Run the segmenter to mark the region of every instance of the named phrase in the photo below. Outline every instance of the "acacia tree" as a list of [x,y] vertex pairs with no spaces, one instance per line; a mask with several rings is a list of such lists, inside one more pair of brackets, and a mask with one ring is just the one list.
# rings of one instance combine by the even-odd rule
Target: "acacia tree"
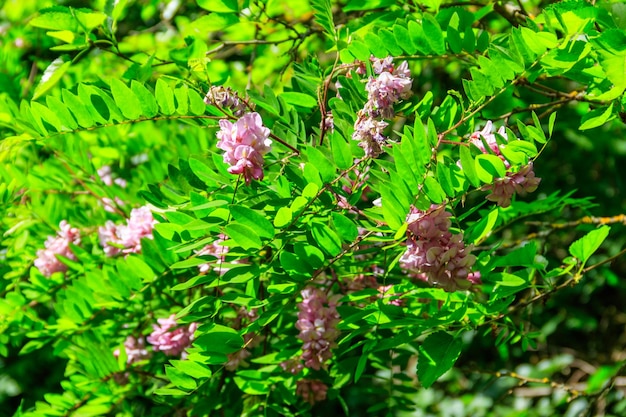
[[[358,1],[263,2],[199,0],[195,3],[146,1],[92,2],[81,8],[69,5],[5,6],[6,34],[0,107],[3,247],[0,354],[30,369],[47,362],[54,371],[39,389],[24,395],[15,416],[306,415],[337,411],[348,415],[401,415],[430,406],[430,412],[449,416],[456,397],[468,392],[467,415],[483,415],[496,405],[501,415],[529,405],[501,396],[518,385],[535,383],[548,389],[543,409],[526,410],[528,416],[553,412],[596,412],[600,406],[625,407],[614,388],[625,358],[610,360],[580,387],[559,382],[558,371],[570,364],[546,349],[546,335],[533,319],[548,298],[580,283],[623,253],[619,249],[591,258],[622,217],[559,218],[590,212],[592,201],[539,179],[544,151],[564,125],[582,132],[599,127],[616,130],[624,109],[626,39],[624,9],[618,2],[595,5],[582,1],[553,4]],[[551,251],[551,231],[591,225],[556,251]],[[523,367],[526,351],[547,352],[546,367]],[[474,347],[489,345],[499,360],[464,358]],[[424,393],[443,396],[436,405]],[[571,112],[591,109],[572,120]],[[548,400],[553,388],[563,394]]]

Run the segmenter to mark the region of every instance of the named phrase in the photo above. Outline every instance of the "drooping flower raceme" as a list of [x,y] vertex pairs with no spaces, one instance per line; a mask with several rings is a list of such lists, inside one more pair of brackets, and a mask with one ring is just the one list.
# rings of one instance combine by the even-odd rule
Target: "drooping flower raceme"
[[115,225],[113,222],[109,221],[103,226],[99,228],[99,239],[107,256],[114,256],[121,253],[126,254],[141,252],[141,239],[146,238],[153,239],[152,231],[155,221],[149,208],[145,206],[132,210],[126,225]]
[[466,247],[463,241],[463,233],[453,234],[449,231],[451,224],[450,218],[451,214],[446,211],[444,205],[439,206],[433,205],[429,211],[423,211],[412,208],[407,219],[408,225],[408,231],[407,248],[400,260],[401,267],[411,272],[416,278],[421,279],[449,291],[468,288],[478,278],[470,272],[475,261],[475,256],[470,254],[472,246]]
[[194,333],[197,328],[197,323],[192,323],[187,326],[178,326],[173,313],[170,317],[158,319],[158,325],[153,325],[154,330],[147,338],[148,343],[152,344],[155,351],[161,351],[170,356],[180,356],[184,357],[183,353],[186,348],[190,346],[194,337]]
[[505,177],[501,178],[495,178],[493,183],[483,186],[483,190],[490,190],[491,192],[485,199],[495,202],[498,205],[504,208],[510,206],[513,195],[517,193],[521,195],[535,191],[540,183],[541,179],[535,176],[533,169],[533,163],[531,162],[521,168],[516,172],[507,172]]
[[37,250],[37,259],[35,259],[34,264],[44,276],[49,277],[56,272],[66,272],[67,266],[61,262],[57,256],[59,255],[75,261],[76,257],[70,248],[69,244],[79,245],[81,240],[79,230],[70,226],[66,220],[60,221],[60,230],[56,236],[49,236],[44,244],[46,249]]
[[219,140],[217,147],[225,151],[223,158],[225,162],[231,166],[227,170],[233,174],[243,174],[245,180],[248,185],[252,179],[262,180],[264,175],[263,168],[263,156],[270,151],[272,142],[269,138],[270,130],[263,126],[261,117],[257,112],[251,112],[246,114],[234,123],[224,119],[219,121],[220,131],[216,134]]
[[385,71],[381,72],[376,78],[370,78],[366,86],[368,93],[368,101],[365,107],[366,112],[372,117],[392,118],[394,115],[393,105],[403,99],[409,98],[412,94],[411,88],[412,84],[407,62],[405,60],[398,68],[389,72]]
[[317,380],[302,379],[297,381],[296,390],[296,394],[302,397],[306,401],[312,404],[322,401],[326,399],[327,395],[328,386],[321,381]]
[[306,367],[319,370],[322,364],[332,356],[331,349],[336,346],[335,340],[339,334],[337,327],[340,317],[336,309],[337,301],[337,297],[328,297],[321,289],[313,287],[306,287],[301,293],[303,300],[298,306],[299,312],[296,327],[300,332],[298,336],[303,342],[303,350],[302,357]]
[[[490,150],[503,161],[507,171],[505,177],[501,178],[495,178],[492,184],[485,185],[481,188],[492,192],[486,198],[491,201],[504,208],[510,206],[513,195],[517,193],[522,195],[532,192],[536,190],[541,180],[535,176],[533,168],[533,163],[531,162],[514,172],[511,169],[511,165],[502,154],[500,146],[497,142],[495,134],[492,131],[493,125],[491,121],[487,121],[485,127],[480,131],[472,133],[470,137],[471,143],[478,147],[484,153],[489,153],[483,142],[486,142]],[[509,141],[504,125],[498,129],[497,133]]]
[[388,57],[382,60],[372,57],[373,68],[378,77],[370,77],[366,85],[366,90],[368,94],[368,100],[363,109],[357,113],[357,119],[354,126],[353,140],[360,140],[359,144],[365,151],[367,157],[377,157],[382,151],[382,147],[387,138],[383,136],[382,132],[387,125],[382,119],[391,119],[395,115],[393,106],[402,99],[406,99],[411,96],[412,81],[407,62],[402,62],[398,67],[394,67],[392,57]]

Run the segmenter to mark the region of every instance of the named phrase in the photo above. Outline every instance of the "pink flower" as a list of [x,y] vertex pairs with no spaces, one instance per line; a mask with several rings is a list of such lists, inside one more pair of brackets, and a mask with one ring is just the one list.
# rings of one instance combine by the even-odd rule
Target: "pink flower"
[[453,235],[449,230],[451,225],[450,214],[445,211],[445,206],[439,206],[433,205],[429,211],[421,211],[413,208],[407,217],[408,227],[407,249],[400,260],[401,267],[408,270],[417,278],[441,287],[447,291],[467,288],[474,282],[470,279],[471,269],[477,258],[470,254],[472,246],[466,247],[463,241],[463,233]]
[[126,225],[115,225],[113,222],[109,221],[103,226],[99,228],[99,239],[107,256],[114,256],[120,253],[128,254],[141,252],[141,239],[146,238],[153,239],[152,231],[155,223],[156,223],[149,208],[145,206],[140,208],[132,210]]
[[336,309],[336,297],[328,298],[326,294],[320,289],[312,287],[308,287],[301,291],[303,301],[297,305],[299,310],[296,328],[301,331],[298,336],[303,342],[303,351],[302,358],[305,362],[305,366],[317,370],[321,368],[321,364],[332,357],[331,349],[336,346],[335,340],[338,336],[339,332],[336,327],[340,319]]
[[[493,129],[493,123],[489,120],[481,131],[474,132],[470,136],[470,142],[480,149],[484,154],[490,153],[485,146],[484,142],[486,142],[491,152],[500,158],[504,163],[507,168],[509,168],[510,164],[501,153],[500,146],[497,141],[496,136],[492,131]],[[501,126],[498,130],[497,133],[505,139],[508,140],[505,126]]]
[[46,249],[37,250],[37,259],[35,259],[34,264],[44,276],[49,277],[56,272],[66,272],[67,266],[60,261],[57,255],[65,257],[69,259],[76,260],[76,256],[72,253],[69,244],[79,245],[81,241],[78,229],[72,227],[64,220],[60,222],[60,230],[55,237],[49,236],[44,244]]
[[297,381],[296,394],[304,398],[304,400],[312,404],[322,401],[326,399],[327,395],[328,386],[321,381],[315,380],[302,379]]
[[179,356],[184,357],[183,351],[190,346],[194,337],[194,333],[197,328],[197,323],[192,323],[187,326],[178,326],[173,313],[170,317],[158,319],[159,325],[153,325],[154,330],[147,338],[148,343],[152,344],[155,351],[161,351],[170,356]]
[[394,69],[393,64],[393,56],[387,56],[386,58],[382,59],[377,58],[372,55],[370,59],[375,74],[380,74],[384,72],[393,72]]
[[263,179],[263,156],[271,150],[271,141],[269,138],[270,130],[263,126],[261,117],[258,113],[254,112],[246,114],[234,123],[224,119],[220,120],[219,124],[221,130],[216,134],[219,140],[217,147],[225,151],[223,158],[225,162],[231,166],[227,170],[233,174],[243,174],[247,184],[249,184],[253,178],[259,180]]
[[[143,337],[138,339],[132,336],[128,336],[124,343],[124,346],[127,358],[125,363],[130,364],[146,359],[150,357],[150,353],[145,349],[145,341]],[[113,354],[117,357],[119,357],[119,349],[116,349]]]

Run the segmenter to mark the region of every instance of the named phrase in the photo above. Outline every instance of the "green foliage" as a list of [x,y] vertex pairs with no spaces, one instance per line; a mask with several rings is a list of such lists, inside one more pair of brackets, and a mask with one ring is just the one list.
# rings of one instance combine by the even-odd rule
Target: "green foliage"
[[[2,7],[0,70],[0,292],[0,416],[318,415],[343,410],[344,415],[452,415],[462,401],[465,415],[515,415],[521,403],[527,416],[594,413],[599,400],[616,416],[626,407],[615,388],[625,364],[614,353],[624,349],[616,334],[605,347],[583,343],[578,332],[617,331],[623,267],[609,264],[623,254],[623,185],[618,175],[606,175],[606,169],[618,170],[623,149],[626,38],[623,7],[615,1],[596,6],[577,0],[551,4],[459,4],[436,0],[419,3],[382,1],[200,1],[195,2],[119,1],[87,2],[85,9],[39,2]],[[229,155],[227,124],[255,110],[273,142],[259,157],[260,138]],[[377,80],[395,77],[405,59],[412,83],[408,94],[385,91],[394,109],[372,102]],[[158,347],[153,335],[167,316],[177,321],[179,338],[192,337],[182,353]],[[389,123],[380,133],[381,155],[372,156],[357,135],[364,119]],[[442,207],[451,225],[431,236],[414,235],[417,223]],[[155,220],[148,233],[126,245],[139,206],[147,206]],[[262,177],[237,176],[232,158],[254,165],[262,163]],[[81,235],[55,252],[64,219]],[[565,379],[575,360],[560,350],[580,353],[585,378]],[[422,245],[424,264],[420,270],[407,266],[410,245]],[[460,272],[453,263],[459,251],[452,239],[457,239],[473,260]],[[588,166],[600,174],[573,190],[576,175]],[[317,367],[305,361],[310,342],[321,343]],[[428,271],[442,251],[448,255],[440,276]],[[543,180],[536,191],[525,183],[533,167]],[[28,385],[32,373],[51,368],[33,390]],[[533,399],[524,398],[523,387],[549,389]],[[602,307],[598,317],[579,308],[593,301]],[[306,328],[307,301],[320,316]],[[57,269],[48,274],[41,264],[47,253]],[[514,190],[503,203],[498,192],[503,184]],[[603,161],[594,160],[575,146],[591,148]],[[490,119],[500,131],[479,133]],[[226,85],[229,99],[210,96]],[[446,247],[427,250],[431,239]],[[376,65],[391,65],[382,77]],[[369,59],[393,57],[393,64]],[[245,140],[238,124],[238,147]],[[459,286],[446,288],[444,276]],[[575,161],[580,170],[566,171]]]

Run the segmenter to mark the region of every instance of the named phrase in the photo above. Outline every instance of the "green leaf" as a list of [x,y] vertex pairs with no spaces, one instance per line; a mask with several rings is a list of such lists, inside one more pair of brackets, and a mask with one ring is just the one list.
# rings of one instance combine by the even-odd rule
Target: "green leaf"
[[140,104],[140,108],[143,115],[149,118],[155,117],[158,113],[158,106],[155,98],[153,94],[142,84],[132,79],[131,84],[131,90],[138,99]]
[[286,226],[290,224],[293,218],[293,213],[289,207],[281,207],[277,212],[273,223],[276,228],[281,228]]
[[429,53],[431,49],[429,45],[423,28],[420,24],[413,20],[408,21],[408,31],[414,45],[415,45],[418,52],[425,55]]
[[191,390],[196,389],[197,385],[194,379],[188,375],[179,370],[175,368],[170,366],[166,366],[165,369],[167,377],[175,386],[181,389],[186,390]]
[[462,348],[462,343],[460,339],[454,337],[443,331],[439,331],[426,338],[419,348],[417,371],[419,380],[424,387],[429,388],[435,381],[452,367],[460,355]]
[[423,15],[422,25],[425,36],[430,47],[436,54],[441,55],[445,54],[446,51],[444,37],[440,26],[436,19],[432,16],[428,14]]
[[404,27],[400,25],[394,25],[393,32],[395,39],[397,43],[407,54],[412,55],[417,52],[417,46],[413,42],[408,30]]
[[[239,371],[233,379],[239,389],[244,393],[250,395],[267,395],[270,391],[272,383],[268,378],[268,376],[256,371]],[[250,377],[250,373],[255,373],[255,377]]]
[[342,8],[344,12],[369,10],[381,8],[385,8],[392,5],[396,4],[396,1],[392,0],[350,0],[347,5]]
[[341,253],[341,239],[337,235],[331,228],[324,224],[317,222],[313,222],[311,225],[311,233],[313,238],[317,243],[319,248],[326,252],[331,256],[335,256]]
[[159,78],[156,83],[155,94],[157,102],[160,108],[162,113],[166,115],[172,115],[176,110],[174,98],[174,94],[172,90],[168,84],[161,78]]
[[187,115],[189,108],[189,88],[184,84],[176,89],[175,88],[174,93],[177,106],[176,107],[176,112],[181,115]]
[[342,214],[333,212],[332,214],[333,224],[334,227],[337,231],[340,237],[349,242],[353,242],[358,236],[358,229],[355,223],[350,219]]
[[193,378],[198,379],[205,378],[209,378],[213,375],[211,369],[203,364],[189,360],[171,360],[170,362],[176,369]]
[[615,117],[613,114],[613,101],[609,106],[605,107],[601,107],[593,110],[587,113],[582,117],[581,124],[579,128],[581,130],[586,130],[599,127],[603,125]]
[[584,265],[592,254],[597,250],[608,235],[610,230],[609,226],[605,225],[588,233],[588,234],[572,243],[569,248],[569,253],[573,256],[580,260],[583,265]]
[[378,32],[378,35],[382,41],[386,48],[390,53],[391,55],[396,56],[402,55],[403,53],[402,49],[397,45],[395,37],[393,33],[387,29],[383,29]]
[[42,75],[41,79],[34,91],[32,100],[35,100],[42,96],[58,83],[61,78],[67,71],[71,65],[71,61],[64,62],[62,56],[54,60],[46,69]]
[[185,269],[200,265],[207,263],[207,260],[203,259],[199,257],[194,257],[192,258],[187,259],[175,263],[170,266],[171,269]]
[[316,247],[312,245],[304,243],[299,242],[294,245],[294,250],[299,260],[304,262],[309,265],[313,269],[317,269],[323,266],[324,262],[324,255],[322,251]]
[[225,227],[225,233],[231,238],[239,245],[246,250],[251,249],[258,249],[262,247],[262,243],[260,238],[250,227],[234,222]]
[[469,239],[471,241],[475,244],[482,242],[486,237],[490,236],[498,218],[499,213],[498,208],[491,210],[487,216],[483,216],[471,229],[472,232]]
[[318,104],[316,98],[313,97],[307,94],[296,92],[285,92],[279,95],[289,104],[296,106],[302,107],[307,109],[316,107]]
[[393,231],[399,229],[405,221],[409,208],[410,207],[404,207],[397,199],[394,192],[390,188],[383,186],[381,190],[383,217]]
[[598,393],[610,382],[613,377],[615,377],[622,368],[623,364],[618,363],[613,365],[607,365],[599,366],[587,381],[587,386],[585,390],[586,394],[592,395]]
[[239,11],[238,4],[238,0],[197,0],[197,4],[202,8],[211,12],[220,13],[236,13]]
[[364,41],[368,46],[374,56],[379,58],[383,58],[387,56],[388,52],[382,40],[377,36],[371,32],[367,32],[364,37]]
[[73,130],[78,128],[78,125],[74,118],[71,114],[67,106],[58,98],[50,95],[46,97],[46,104],[49,109],[53,109],[58,117],[62,125],[62,131],[64,127],[68,130]]
[[116,103],[126,118],[131,120],[138,119],[141,115],[141,109],[142,111],[141,103],[135,94],[121,81],[116,78],[112,79],[110,84],[111,88],[111,92]]
[[506,176],[506,168],[502,160],[495,155],[489,154],[481,154],[476,157],[475,162],[475,166],[479,179],[484,183],[492,183],[494,178],[502,178]]
[[71,93],[67,90],[63,89],[62,94],[63,101],[67,106],[74,116],[78,124],[79,125],[84,128],[92,127],[95,123],[93,118],[79,97]]
[[31,108],[34,117],[40,117],[54,128],[58,132],[62,130],[60,121],[56,114],[46,107],[39,103],[33,101],[31,104]]
[[451,51],[457,54],[463,50],[462,40],[458,30],[451,26],[448,26],[447,31],[447,40]]
[[320,25],[332,40],[336,40],[337,35],[333,19],[332,6],[330,0],[310,0],[309,2],[314,12],[315,19],[316,23]]
[[474,187],[478,187],[480,184],[480,180],[478,177],[475,166],[475,162],[471,155],[469,147],[464,146],[460,146],[460,159],[462,168],[464,173],[466,177]]
[[331,147],[334,162],[339,168],[343,170],[348,169],[352,165],[353,161],[353,157],[349,146],[341,135],[335,131],[330,135]]
[[274,228],[271,222],[263,215],[247,207],[240,205],[231,205],[229,209],[234,219],[238,222],[252,229],[258,236],[270,239],[274,237]]
[[335,178],[336,174],[336,170],[334,166],[324,154],[318,149],[314,147],[307,147],[306,152],[307,157],[309,161],[319,172],[323,182],[327,183],[331,181]]
[[520,276],[505,272],[492,274],[491,278],[495,284],[493,291],[493,300],[505,298],[524,290],[530,286],[528,280]]
[[311,272],[306,264],[305,264],[294,254],[285,250],[280,253],[279,258],[280,264],[284,271],[291,275],[292,277],[295,275],[301,275],[310,276]]
[[425,179],[424,184],[425,193],[431,201],[437,204],[441,203],[446,199],[446,194],[441,186],[438,181],[434,178],[429,176]]
[[78,31],[78,23],[75,18],[71,15],[70,11],[67,7],[61,6],[54,7],[41,10],[39,15],[30,20],[29,25],[45,29],[58,30],[68,30],[74,32]]
[[191,113],[195,115],[203,115],[206,110],[206,105],[204,102],[202,97],[194,90],[189,90],[188,92],[190,109]]
[[91,115],[96,123],[99,123],[104,125],[116,120],[119,121],[125,120],[120,111],[115,104],[110,96],[109,96],[100,89],[91,85],[79,84],[78,89],[79,97],[86,106],[87,110]]
[[225,354],[229,354],[240,350],[244,344],[244,340],[234,329],[218,324],[211,324],[206,330],[202,327],[195,333],[200,335],[194,340],[194,345],[206,352]]
[[549,136],[551,139],[557,113],[556,111],[555,111],[551,113],[549,118],[548,129]]

